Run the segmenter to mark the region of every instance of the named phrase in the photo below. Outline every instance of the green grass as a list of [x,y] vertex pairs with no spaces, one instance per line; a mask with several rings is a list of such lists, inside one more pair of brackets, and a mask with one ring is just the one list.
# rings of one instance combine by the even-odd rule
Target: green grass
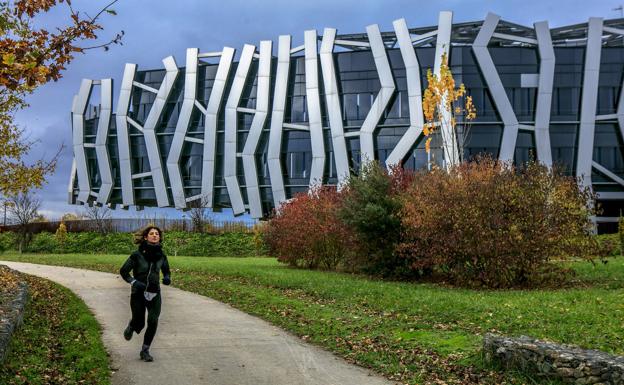
[[[519,383],[529,381],[512,375],[501,377],[482,364],[479,351],[482,335],[487,332],[516,336],[524,335],[624,355],[624,259],[611,259],[607,264],[573,263],[572,267],[579,273],[573,287],[549,290],[480,291],[443,287],[431,284],[373,281],[365,277],[338,273],[292,269],[279,264],[273,258],[244,258],[170,257],[173,285],[223,301],[291,331],[306,340],[331,350],[363,366],[370,367],[388,377],[410,383],[440,379],[462,383]],[[56,264],[116,272],[127,256],[103,255],[27,255],[5,254],[0,258],[40,263]]]
[[101,339],[101,333],[99,325],[84,303],[66,288],[43,279],[21,274],[29,285],[29,300],[24,317],[24,323],[15,333],[11,341],[10,353],[0,369],[0,383],[9,385],[18,384],[80,384],[105,385],[110,384],[109,360]]

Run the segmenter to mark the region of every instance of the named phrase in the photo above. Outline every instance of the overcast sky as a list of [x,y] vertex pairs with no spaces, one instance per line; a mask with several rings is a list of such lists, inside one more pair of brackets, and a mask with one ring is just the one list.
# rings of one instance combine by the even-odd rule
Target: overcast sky
[[[280,34],[290,34],[293,38],[293,47],[303,43],[303,31],[316,28],[320,36],[325,27],[337,28],[338,34],[363,33],[367,25],[378,24],[382,31],[392,31],[392,21],[404,17],[409,27],[419,27],[437,24],[438,12],[446,10],[454,11],[453,22],[482,20],[488,12],[494,12],[505,20],[529,26],[538,21],[547,20],[552,27],[586,22],[589,17],[618,18],[622,14],[615,10],[624,0],[599,0],[595,1],[501,0],[439,0],[435,1],[363,0],[231,0],[225,1],[201,0],[122,0],[114,6],[117,16],[106,15],[100,20],[105,29],[99,33],[103,40],[110,38],[120,31],[125,31],[123,46],[113,46],[108,52],[93,50],[77,57],[68,67],[62,79],[39,88],[28,100],[31,107],[17,114],[17,123],[27,130],[30,139],[40,141],[31,152],[31,159],[52,157],[61,145],[65,145],[56,173],[48,178],[48,184],[38,193],[43,202],[43,212],[48,218],[55,219],[67,212],[81,212],[81,207],[67,204],[67,188],[72,160],[70,113],[72,97],[77,92],[82,78],[98,79],[111,77],[115,80],[114,107],[125,62],[137,63],[139,70],[162,68],[161,60],[170,55],[174,56],[179,66],[184,66],[186,47],[197,47],[202,51],[219,51],[224,45],[239,49],[246,43],[258,45],[260,40],[276,40]],[[67,23],[67,11],[62,4],[38,20],[39,25],[58,25]],[[109,1],[91,0],[73,0],[73,7],[91,13]],[[172,209],[146,209],[141,215],[177,217],[182,214]],[[133,217],[139,214],[133,211],[116,210],[115,217]],[[217,219],[228,219],[232,216],[226,212],[217,215]]]

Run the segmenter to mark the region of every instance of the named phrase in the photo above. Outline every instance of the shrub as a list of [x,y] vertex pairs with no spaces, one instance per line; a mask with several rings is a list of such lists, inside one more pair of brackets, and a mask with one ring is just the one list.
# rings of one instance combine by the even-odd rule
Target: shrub
[[[216,235],[204,234],[195,234],[179,231],[170,231],[165,233],[163,246],[165,253],[172,256],[180,254],[190,256],[230,256],[243,257],[255,255],[256,251],[253,234],[237,233],[225,233]],[[95,232],[67,233],[64,243],[59,242],[58,233],[52,234],[48,232],[43,232],[34,235],[32,242],[24,251],[38,253],[75,253],[92,254],[96,253],[117,254],[129,254],[137,248],[133,243],[133,235],[128,233],[109,233],[103,234]],[[7,248],[14,248],[16,235],[10,232],[0,233],[0,251],[3,244]]]
[[540,272],[552,269],[551,258],[565,256],[588,258],[597,248],[591,233],[590,209],[586,205],[591,197],[587,190],[581,191],[574,179],[562,176],[538,164],[531,163],[521,170],[488,158],[481,158],[474,162],[461,164],[448,172],[437,169],[429,173],[418,173],[402,197],[404,207],[402,213],[405,240],[399,245],[399,251],[414,269],[435,268],[445,274],[455,283],[499,288],[530,284],[541,279]]
[[343,196],[338,213],[339,218],[352,229],[357,238],[358,252],[354,262],[358,269],[371,274],[386,276],[398,276],[405,275],[409,270],[406,264],[406,259],[399,257],[395,251],[401,236],[401,220],[400,216],[401,202],[397,194],[408,184],[411,175],[400,168],[394,168],[390,174],[375,161],[362,164],[359,175],[350,177],[342,191]]
[[313,189],[308,193],[298,193],[289,201],[283,204],[270,220],[267,225],[264,239],[269,252],[281,262],[295,266],[330,269],[345,264],[346,260],[354,253],[354,237],[350,230],[339,220],[337,213],[341,198],[335,187],[323,186]]
[[60,245],[57,240],[57,238],[53,234],[46,232],[41,232],[43,233],[34,234],[32,239],[28,246],[23,250],[24,252],[45,253],[52,253],[57,252]]
[[62,222],[61,222],[55,233],[55,238],[60,249],[62,250],[64,249],[67,238],[67,230],[66,225]]
[[619,239],[620,253],[624,253],[624,216],[620,215],[618,222],[618,231]]
[[596,240],[598,245],[598,249],[595,254],[601,257],[614,257],[620,255],[621,247],[621,234],[604,234],[596,236]]

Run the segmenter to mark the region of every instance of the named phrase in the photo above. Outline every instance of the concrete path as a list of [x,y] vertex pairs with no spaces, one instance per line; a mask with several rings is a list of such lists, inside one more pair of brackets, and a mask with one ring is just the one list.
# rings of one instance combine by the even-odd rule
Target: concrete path
[[130,342],[124,340],[122,333],[130,317],[129,299],[131,287],[117,275],[72,268],[0,261],[13,269],[52,280],[70,289],[82,298],[95,315],[103,330],[103,341],[111,356],[113,369],[112,385],[172,385],[190,385],[199,384],[222,385],[296,385],[300,384],[339,385],[357,384],[362,385],[392,384],[386,380],[312,345],[306,344],[299,339],[264,321],[209,298],[170,287],[162,287],[163,304],[158,330],[151,351],[156,361],[149,363],[141,362],[138,355],[144,334],[135,335]]

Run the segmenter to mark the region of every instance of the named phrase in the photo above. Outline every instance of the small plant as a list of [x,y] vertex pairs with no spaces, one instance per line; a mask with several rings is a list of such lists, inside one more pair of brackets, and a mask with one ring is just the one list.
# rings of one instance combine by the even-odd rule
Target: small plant
[[621,255],[624,251],[624,216],[620,215],[618,223],[618,229],[620,249],[620,253]]
[[63,221],[61,222],[55,233],[55,238],[56,240],[60,250],[64,250],[67,239],[67,230],[66,226]]

